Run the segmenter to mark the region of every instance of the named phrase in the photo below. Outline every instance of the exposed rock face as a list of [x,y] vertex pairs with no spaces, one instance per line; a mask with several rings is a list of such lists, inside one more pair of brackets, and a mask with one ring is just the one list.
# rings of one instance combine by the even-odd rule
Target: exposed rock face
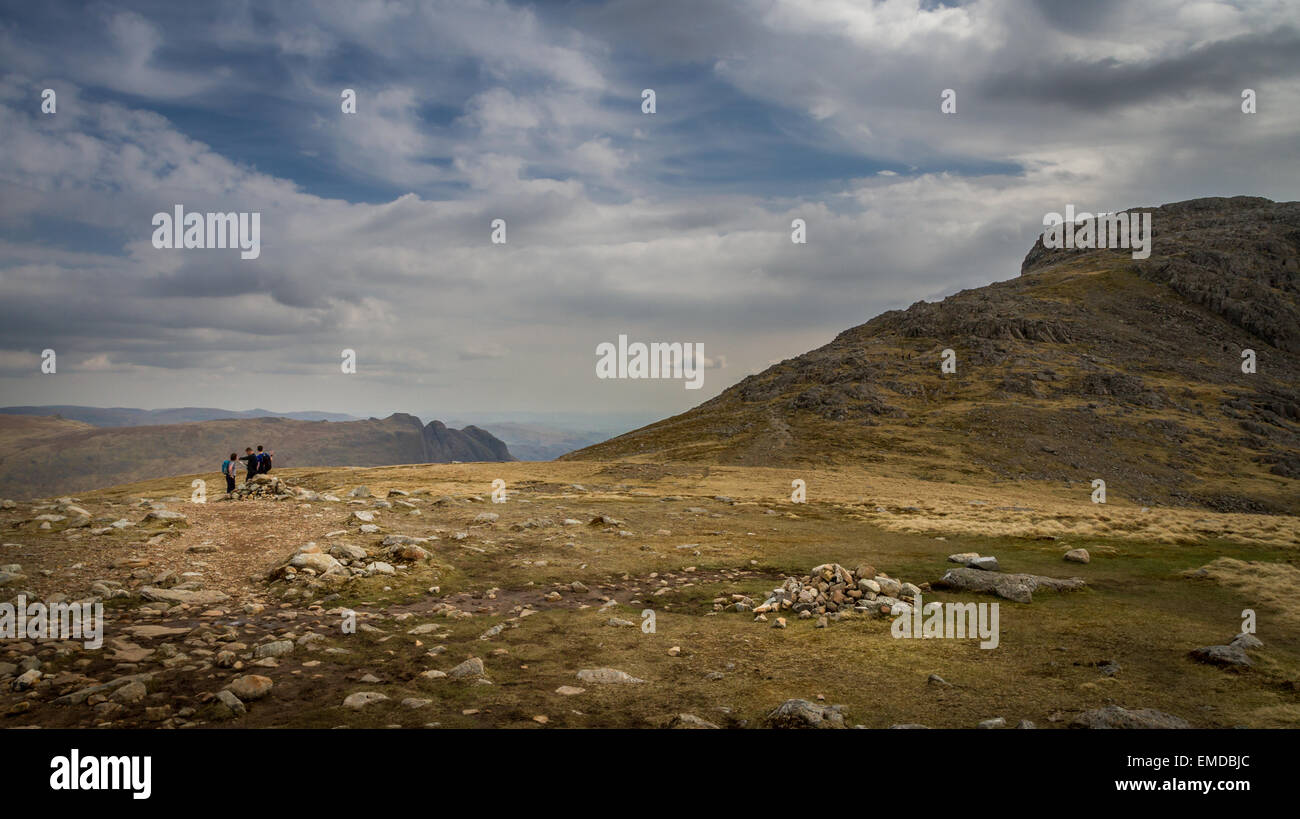
[[[1104,473],[1125,499],[1147,505],[1198,505],[1225,512],[1300,512],[1300,485],[1277,482],[1275,476],[1300,481],[1300,239],[1300,204],[1237,196],[1176,203],[1152,209],[1151,258],[1134,261],[1129,250],[1047,250],[1039,240],[1023,261],[1021,276],[887,313],[841,333],[831,343],[753,375],[687,412],[568,455],[564,459],[615,460],[628,457],[770,466],[887,461],[896,471],[927,479],[1088,481]],[[1261,485],[1245,498],[1224,482],[1228,476]],[[1242,372],[1244,350],[1256,353],[1256,372]],[[955,371],[940,371],[943,351],[952,350]]]

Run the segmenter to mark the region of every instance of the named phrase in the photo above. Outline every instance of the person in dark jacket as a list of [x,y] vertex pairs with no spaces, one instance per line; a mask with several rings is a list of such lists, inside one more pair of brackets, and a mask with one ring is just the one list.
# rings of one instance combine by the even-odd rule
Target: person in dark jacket
[[246,483],[250,483],[257,473],[259,460],[251,447],[246,447],[246,455],[238,457],[240,461],[246,461]]

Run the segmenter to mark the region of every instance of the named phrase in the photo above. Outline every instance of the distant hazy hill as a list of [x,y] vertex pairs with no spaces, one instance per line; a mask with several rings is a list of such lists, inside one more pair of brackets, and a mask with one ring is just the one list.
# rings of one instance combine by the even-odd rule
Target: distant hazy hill
[[102,427],[141,426],[229,419],[245,419],[279,417],[309,421],[338,421],[359,420],[347,414],[314,411],[281,413],[260,409],[245,411],[234,411],[225,409],[192,407],[149,410],[130,408],[105,408],[70,405],[48,405],[44,406],[17,406],[0,408],[0,414],[35,416],[54,416]]
[[245,447],[263,445],[275,453],[275,466],[371,466],[462,461],[514,461],[505,443],[472,424],[458,431],[435,420],[426,425],[413,415],[395,414],[387,418],[337,422],[303,421],[273,417],[145,426],[92,427],[82,422],[50,417],[0,415],[0,496],[22,498],[67,493],[153,477],[211,472],[211,489],[221,486],[220,463],[233,451],[242,455]]
[[528,461],[542,461],[551,460],[572,451],[598,443],[608,437],[597,433],[572,432],[538,424],[508,423],[488,423],[483,426],[507,444],[512,454],[518,459]]
[[[885,472],[953,481],[1027,479],[1078,482],[1086,500],[1092,479],[1105,479],[1111,498],[1147,503],[1198,504],[1225,511],[1300,510],[1300,203],[1238,197],[1194,200],[1153,209],[1154,244],[1150,259],[1135,261],[1128,250],[1066,251],[1044,249],[1041,239],[1027,255],[1019,277],[890,312],[843,332],[829,344],[754,375],[687,412],[567,456],[574,459],[679,460],[792,467],[846,463],[874,463]],[[942,374],[939,363],[944,349],[955,351],[956,373]],[[1257,373],[1244,374],[1242,353],[1249,348],[1257,357]]]

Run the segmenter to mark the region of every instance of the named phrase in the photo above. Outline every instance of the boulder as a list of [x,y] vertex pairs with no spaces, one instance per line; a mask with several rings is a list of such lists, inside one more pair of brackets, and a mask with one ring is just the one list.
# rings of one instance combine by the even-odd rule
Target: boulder
[[1187,729],[1191,727],[1185,719],[1152,709],[1126,709],[1119,706],[1112,705],[1087,711],[1075,717],[1069,725],[1073,728],[1098,729]]
[[767,725],[772,728],[785,729],[833,729],[845,727],[842,706],[825,706],[801,699],[789,699],[772,711],[766,718]]

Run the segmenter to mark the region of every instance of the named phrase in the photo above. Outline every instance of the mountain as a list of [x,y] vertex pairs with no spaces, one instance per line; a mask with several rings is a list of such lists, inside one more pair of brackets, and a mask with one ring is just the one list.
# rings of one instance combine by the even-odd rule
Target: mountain
[[468,461],[514,461],[506,445],[488,432],[471,425],[457,431],[435,420],[425,425],[415,416],[399,413],[386,418],[339,422],[303,421],[280,418],[231,419],[167,425],[99,427],[59,418],[15,415],[0,416],[0,495],[7,497],[37,497],[74,492],[153,477],[211,472],[210,488],[221,486],[220,463],[233,451],[242,455],[245,447],[263,445],[275,453],[274,466],[371,466]]
[[227,419],[246,419],[272,417],[280,417],[308,421],[338,421],[359,420],[347,414],[315,411],[278,413],[262,409],[243,411],[192,407],[149,410],[130,408],[105,408],[69,405],[48,405],[44,406],[17,406],[0,408],[0,414],[36,416],[54,416],[102,427],[137,426],[181,423]]
[[[1109,497],[1141,504],[1199,505],[1221,511],[1300,512],[1300,204],[1249,197],[1196,199],[1150,209],[1154,236],[1150,258],[1134,261],[1129,250],[1048,250],[1041,237],[1026,256],[1019,277],[883,314],[842,333],[825,346],[768,368],[687,412],[564,457],[570,459],[686,461],[790,467],[870,463],[883,473],[969,483],[1013,479],[1078,483],[1085,494],[1093,479],[1105,479]],[[956,373],[940,373],[941,353],[948,348],[956,354]],[[1245,350],[1255,351],[1257,372],[1243,372]]]

